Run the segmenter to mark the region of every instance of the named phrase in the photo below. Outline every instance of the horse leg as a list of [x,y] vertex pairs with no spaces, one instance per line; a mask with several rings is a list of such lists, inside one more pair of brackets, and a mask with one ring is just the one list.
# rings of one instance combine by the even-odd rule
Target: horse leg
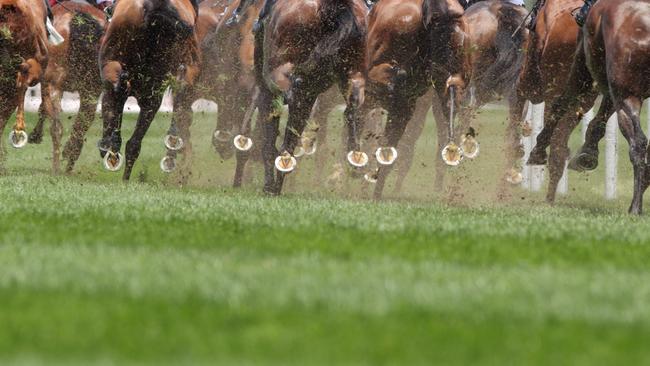
[[609,118],[615,111],[611,98],[607,95],[603,95],[602,102],[597,114],[594,119],[590,122],[586,132],[585,141],[583,145],[575,156],[570,160],[568,168],[577,171],[588,171],[596,169],[598,162],[599,149],[598,145],[606,133],[606,125]]
[[521,141],[522,135],[522,119],[525,101],[524,99],[519,97],[517,93],[513,92],[509,97],[509,117],[505,135],[505,156],[504,175],[498,184],[497,197],[500,199],[504,199],[509,196],[509,189],[511,185],[520,183],[523,178],[518,165],[518,161],[524,157],[524,148]]
[[48,93],[51,97],[51,112],[52,110],[51,118],[50,133],[52,141],[52,147],[53,151],[52,160],[52,170],[54,174],[59,174],[60,169],[61,142],[63,131],[63,126],[60,119],[62,91],[56,89],[52,90]]
[[47,118],[51,119],[52,113],[52,106],[50,90],[51,88],[50,84],[44,82],[41,83],[41,97],[42,101],[38,112],[39,114],[37,123],[32,131],[29,135],[28,139],[28,143],[33,144],[38,144],[42,143],[44,123]]
[[158,94],[144,99],[140,103],[141,109],[136,126],[131,138],[127,141],[125,152],[126,163],[123,178],[124,181],[128,181],[130,178],[134,164],[140,154],[142,141],[162,102],[162,95]]
[[103,129],[102,138],[98,145],[100,151],[100,155],[103,159],[108,151],[115,154],[119,154],[122,142],[121,129],[124,105],[128,97],[126,90],[117,90],[110,87],[105,89],[102,99],[102,111]]
[[423,131],[426,120],[426,116],[430,108],[430,96],[426,96],[419,98],[416,104],[414,115],[408,123],[403,137],[398,148],[401,158],[396,162],[397,177],[395,187],[393,193],[398,194],[401,192],[404,181],[411,168],[414,158],[415,150],[417,142]]
[[[386,146],[397,146],[406,128],[408,122],[413,114],[415,106],[415,99],[403,100],[394,100],[388,112],[388,120],[385,129],[385,138]],[[375,200],[381,199],[387,177],[393,165],[387,166],[380,166],[377,173],[377,180],[373,196]]]
[[435,173],[434,190],[439,193],[443,192],[444,185],[444,181],[447,169],[446,165],[441,156],[442,151],[449,142],[449,129],[448,112],[446,108],[446,104],[442,102],[444,100],[444,95],[440,92],[434,92],[432,98],[432,109],[436,125],[437,140],[438,148],[435,154]]
[[215,150],[223,160],[227,160],[231,158],[233,154],[233,121],[240,122],[241,120],[233,117],[237,110],[241,108],[241,105],[238,98],[234,100],[231,96],[223,96],[219,99],[217,121],[212,138],[212,144]]
[[265,86],[260,86],[260,92],[258,106],[258,114],[256,123],[262,130],[263,140],[262,153],[265,175],[265,181],[263,191],[268,194],[273,195],[277,195],[275,176],[275,159],[278,155],[278,151],[276,146],[277,138],[279,134],[280,111],[273,108],[273,95]]
[[[313,106],[318,95],[318,93],[303,89],[299,86],[294,85],[291,92],[292,96],[289,101],[289,116],[285,132],[284,141],[281,150],[281,155],[289,154],[292,157],[295,149],[301,137]],[[278,170],[276,178],[275,194],[281,194],[284,179],[287,174]],[[297,85],[304,85],[307,83],[301,83]]]
[[551,142],[552,137],[560,119],[568,113],[572,113],[576,111],[581,102],[580,97],[590,92],[593,88],[593,79],[587,67],[587,63],[584,48],[581,41],[577,47],[578,51],[576,54],[565,90],[562,95],[553,102],[548,118],[545,117],[544,126],[542,130],[536,138],[536,143],[529,156],[527,165],[545,165],[547,158],[546,149]]
[[260,138],[255,139],[250,136],[253,114],[258,104],[260,92],[258,87],[255,90],[251,96],[248,108],[243,115],[240,113],[233,116],[234,121],[242,120],[242,126],[240,127],[239,134],[246,137],[253,139],[253,145],[250,150],[245,151],[237,149],[236,152],[236,166],[233,187],[237,188],[241,187],[244,179],[245,169],[252,153],[259,149],[255,146],[262,141]]
[[[15,109],[15,105],[11,103],[0,103],[0,136],[4,136],[4,130],[9,118]],[[4,139],[0,139],[0,173],[4,173],[4,164],[6,156],[6,147],[4,144]]]
[[[180,89],[174,97],[173,104],[174,104],[171,124],[166,136],[166,142],[175,142],[177,146],[171,146],[175,143],[166,143],[167,147],[166,155],[161,163],[161,167],[165,172],[170,172],[174,169],[177,156],[179,152],[183,153],[182,163],[180,164],[179,175],[179,183],[182,185],[186,184],[191,174],[191,170],[192,150],[190,138],[190,129],[192,121],[192,111],[191,106],[193,101],[195,100],[193,91],[189,85]],[[177,137],[179,140],[174,141]]]
[[66,173],[71,173],[75,164],[79,157],[83,146],[86,134],[95,117],[95,113],[97,106],[98,94],[94,92],[87,93],[81,93],[80,103],[80,107],[71,131],[70,137],[64,147],[62,155],[67,161]]
[[637,215],[642,214],[643,199],[643,195],[648,186],[648,182],[647,177],[648,167],[646,159],[648,154],[647,139],[641,128],[640,119],[641,100],[635,97],[629,97],[624,99],[621,104],[615,102],[618,113],[620,130],[629,144],[629,154],[634,170],[634,189],[633,198],[629,209],[629,213]]

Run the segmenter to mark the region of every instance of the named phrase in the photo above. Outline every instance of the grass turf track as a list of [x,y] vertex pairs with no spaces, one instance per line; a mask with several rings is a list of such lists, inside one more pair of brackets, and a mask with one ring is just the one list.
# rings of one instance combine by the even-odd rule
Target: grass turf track
[[[239,192],[227,187],[233,163],[215,160],[206,139],[195,138],[197,168],[189,187],[178,188],[157,167],[168,116],[160,116],[148,136],[134,176],[145,183],[121,184],[118,175],[101,172],[95,148],[99,127],[94,125],[76,175],[56,178],[48,174],[49,143],[8,152],[6,173],[0,180],[0,364],[276,364],[280,365],[383,364],[649,364],[647,341],[650,337],[650,224],[646,217],[636,218],[624,214],[630,195],[630,174],[621,143],[621,198],[612,202],[602,202],[602,172],[570,176],[573,192],[552,208],[542,203],[541,195],[515,190],[511,203],[492,203],[493,181],[498,173],[503,111],[482,113],[482,156],[456,172],[455,177],[469,177],[461,206],[448,206],[430,192],[432,141],[427,137],[417,146],[420,156],[403,192],[380,204],[360,198],[340,198],[343,193],[314,187],[309,172],[314,167],[307,160],[284,198],[269,198],[257,193],[261,177],[256,171],[252,185]],[[194,125],[194,136],[208,136],[213,123],[206,114]]]

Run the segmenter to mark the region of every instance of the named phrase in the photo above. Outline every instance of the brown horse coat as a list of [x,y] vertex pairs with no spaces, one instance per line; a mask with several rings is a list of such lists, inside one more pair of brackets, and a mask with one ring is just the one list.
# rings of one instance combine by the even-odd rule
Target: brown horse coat
[[[0,0],[0,133],[4,130],[7,120],[17,107],[15,130],[20,136],[21,142],[26,142],[24,132],[25,127],[24,110],[24,99],[27,88],[33,86],[39,82],[47,65],[47,37],[44,22],[46,11],[44,4],[41,0]],[[4,153],[0,147],[0,156]]]
[[187,0],[120,0],[116,6],[112,20],[109,24],[100,51],[99,61],[104,88],[102,111],[104,123],[104,133],[99,145],[101,154],[105,159],[105,166],[113,170],[118,169],[120,164],[121,132],[122,109],[128,96],[134,96],[138,101],[141,111],[134,133],[126,147],[126,165],[123,178],[128,181],[135,162],[140,152],[142,139],[146,133],[161,103],[164,92],[169,85],[178,92],[195,81],[200,61],[198,43],[194,31],[196,16],[192,3]]
[[58,173],[59,167],[60,143],[63,130],[59,116],[61,109],[61,99],[64,91],[79,92],[80,98],[80,107],[72,129],[71,135],[63,150],[63,156],[68,163],[65,171],[70,172],[79,156],[84,142],[85,135],[94,119],[97,103],[102,87],[99,69],[96,62],[99,52],[99,47],[106,23],[105,14],[90,4],[72,1],[55,5],[52,9],[54,19],[53,24],[65,41],[58,45],[49,44],[49,61],[42,83],[42,102],[39,112],[39,121],[29,138],[31,143],[41,143],[45,118],[51,119],[51,133],[53,144],[53,171]]

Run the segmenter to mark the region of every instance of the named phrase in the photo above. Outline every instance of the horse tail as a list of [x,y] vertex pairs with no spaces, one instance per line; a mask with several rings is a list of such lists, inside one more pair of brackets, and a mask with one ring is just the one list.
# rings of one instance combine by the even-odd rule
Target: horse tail
[[165,37],[173,41],[177,41],[185,39],[189,37],[193,34],[194,25],[186,22],[181,18],[176,8],[172,6],[169,0],[149,0],[144,2],[144,26],[153,42],[148,44],[155,46],[158,42],[160,36]]
[[521,49],[524,45],[526,38],[526,32],[520,29],[515,35],[515,32],[523,20],[524,15],[519,10],[518,6],[507,4],[503,4],[500,8],[497,15],[498,25],[495,40],[495,44],[497,51],[497,58],[477,81],[477,87],[485,91],[490,91],[494,90],[502,92],[508,92],[514,87],[520,72],[524,58],[524,53]]
[[[74,69],[78,70],[82,70],[86,68],[87,60],[93,60],[97,58],[100,41],[103,35],[103,25],[91,15],[87,13],[76,11],[70,22],[69,51],[69,61],[74,65]],[[93,67],[92,70],[96,71],[98,67]]]

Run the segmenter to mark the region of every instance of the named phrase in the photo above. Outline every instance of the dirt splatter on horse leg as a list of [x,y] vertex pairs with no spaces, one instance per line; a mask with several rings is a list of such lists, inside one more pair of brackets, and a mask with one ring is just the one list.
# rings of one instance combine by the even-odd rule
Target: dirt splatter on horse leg
[[149,98],[143,99],[140,101],[141,111],[134,131],[131,138],[128,141],[126,145],[125,152],[126,163],[123,176],[123,180],[128,181],[131,175],[133,167],[140,153],[142,140],[150,126],[151,123],[162,102],[162,95],[155,95]]
[[62,157],[67,160],[66,173],[72,172],[75,164],[79,157],[82,150],[86,134],[95,117],[95,112],[97,107],[97,103],[99,95],[96,93],[81,93],[80,103],[80,107],[74,123],[72,127],[72,131],[70,137],[64,147]]

